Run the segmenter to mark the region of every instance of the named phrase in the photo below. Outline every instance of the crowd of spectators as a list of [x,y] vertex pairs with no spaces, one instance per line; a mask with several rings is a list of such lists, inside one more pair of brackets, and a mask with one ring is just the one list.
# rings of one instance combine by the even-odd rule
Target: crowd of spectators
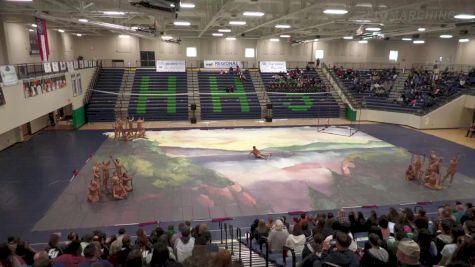
[[284,72],[278,73],[273,76],[273,82],[272,80],[266,89],[269,92],[294,92],[299,93],[320,92],[324,92],[329,91],[327,87],[317,75],[310,75],[308,69],[305,73],[297,67],[295,70],[289,70],[288,72]]
[[412,69],[404,85],[404,89],[397,101],[403,105],[412,107],[421,106],[422,108],[431,107],[442,98],[447,97],[464,88],[468,88],[472,80],[471,74],[475,79],[475,71],[470,72],[468,75],[462,72],[450,72],[447,70],[440,72],[435,68],[434,71],[422,70],[416,70]]
[[439,207],[437,214],[434,218],[429,218],[425,210],[419,209],[416,214],[409,208],[399,211],[394,208],[390,208],[388,213],[379,215],[373,210],[367,218],[360,212],[351,212],[347,214],[345,210],[340,210],[336,216],[332,213],[315,215],[303,214],[297,218],[293,218],[292,223],[288,224],[285,217],[274,220],[270,217],[267,223],[263,220],[255,220],[251,227],[252,236],[258,244],[269,242],[270,253],[286,254],[291,249],[302,258],[299,266],[308,267],[331,266],[363,267],[372,266],[376,267],[393,266],[457,266],[462,267],[475,266],[475,209],[471,203],[464,204],[457,202],[455,206],[447,205]]
[[219,250],[217,246],[211,243],[211,236],[206,224],[200,224],[192,229],[190,221],[179,224],[177,232],[172,225],[166,231],[158,226],[149,236],[141,228],[137,230],[135,241],[127,234],[125,229],[120,229],[117,235],[108,236],[100,230],[80,237],[72,231],[67,237],[67,241],[61,243],[59,234],[52,234],[47,246],[41,250],[35,251],[27,242],[14,237],[8,237],[8,243],[0,244],[0,267],[22,267],[26,266],[43,267],[178,267],[225,267],[242,266],[242,263],[232,261],[231,253],[227,250]]
[[333,70],[337,77],[344,81],[350,81],[349,88],[350,90],[359,94],[365,93],[369,93],[372,95],[382,97],[388,97],[390,92],[392,89],[398,76],[398,72],[395,68],[389,69],[371,69],[368,71],[359,71],[351,69],[352,68],[345,69],[342,67],[333,66]]

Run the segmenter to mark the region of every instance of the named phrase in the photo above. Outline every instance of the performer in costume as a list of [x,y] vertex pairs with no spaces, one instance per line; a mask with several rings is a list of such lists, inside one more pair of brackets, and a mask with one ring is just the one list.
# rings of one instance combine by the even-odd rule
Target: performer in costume
[[104,160],[101,165],[102,171],[102,178],[103,186],[106,190],[108,186],[109,172],[110,160],[106,162]]
[[268,160],[266,159],[270,158],[271,154],[272,153],[266,154],[261,153],[261,151],[259,151],[254,145],[252,150],[251,150],[249,154],[255,155],[253,156],[257,159],[263,159]]
[[88,201],[93,203],[98,202],[100,198],[99,187],[97,183],[93,178],[90,182],[90,184],[88,187]]
[[113,177],[112,175],[112,192],[113,198],[117,200],[121,200],[127,198],[127,193],[124,188],[120,178],[117,175],[117,173],[114,173]]
[[132,182],[133,178],[132,176],[128,176],[127,173],[124,173],[122,179],[122,183],[124,188],[126,192],[132,192],[133,190],[133,184]]
[[412,165],[409,165],[406,171],[406,180],[411,181],[415,179],[416,179],[416,175]]
[[440,175],[436,174],[438,173],[432,172],[426,177],[426,181],[425,186],[431,189],[436,190],[440,190],[441,188],[438,177]]
[[448,176],[449,177],[450,175],[450,184],[454,183],[453,182],[454,175],[456,174],[459,162],[459,158],[458,156],[454,156],[451,160],[448,167],[447,172],[442,181],[442,185],[444,183]]
[[419,154],[416,158],[416,159],[414,163],[414,173],[416,177],[416,178],[420,179],[421,174],[422,170],[422,163],[420,155]]

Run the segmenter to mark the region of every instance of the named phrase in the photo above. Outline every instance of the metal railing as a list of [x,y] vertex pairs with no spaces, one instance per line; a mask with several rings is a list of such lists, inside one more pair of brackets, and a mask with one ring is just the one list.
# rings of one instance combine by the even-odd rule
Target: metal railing
[[353,69],[359,70],[378,69],[389,69],[394,68],[399,69],[401,68],[400,63],[394,63],[374,62],[359,63],[355,62],[336,62],[332,65],[339,67],[342,67],[346,69],[350,68]]
[[100,65],[98,66],[97,66],[91,79],[86,93],[84,97],[83,102],[84,104],[88,104],[92,95],[92,91],[96,88],[96,86],[99,76],[101,69]]

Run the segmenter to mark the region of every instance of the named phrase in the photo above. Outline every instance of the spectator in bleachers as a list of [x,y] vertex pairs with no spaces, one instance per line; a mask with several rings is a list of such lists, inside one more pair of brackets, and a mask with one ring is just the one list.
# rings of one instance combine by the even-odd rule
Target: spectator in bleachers
[[323,238],[320,234],[316,234],[312,237],[311,241],[306,243],[302,252],[302,267],[310,267],[314,266],[315,262],[320,262],[321,260],[322,251],[323,247]]
[[63,252],[62,251],[61,247],[59,245],[59,238],[60,238],[58,234],[54,233],[55,234],[51,234],[50,239],[48,243],[48,246],[46,250],[50,259],[54,259],[59,256],[61,256]]
[[437,263],[437,249],[435,244],[432,240],[432,236],[428,229],[421,229],[418,233],[417,238],[417,242],[419,246],[421,251],[420,254],[420,261],[421,265],[426,266],[432,266]]
[[182,265],[178,263],[177,263],[172,259],[169,256],[169,251],[166,245],[162,244],[157,244],[154,249],[152,257],[150,264],[150,267],[181,267]]
[[253,235],[256,241],[260,245],[264,244],[266,242],[267,238],[269,235],[269,229],[266,224],[264,220],[260,219],[262,220],[259,220],[257,228],[255,230]]
[[7,244],[0,244],[0,266],[5,267],[21,267],[26,266],[26,264],[21,257],[18,256],[14,254]]
[[[84,254],[85,259],[77,266],[82,267],[91,267],[92,265],[97,263],[104,267],[111,267],[113,266],[109,261],[100,259],[101,252],[97,246],[97,245],[92,243],[87,246],[86,247],[83,252]],[[124,259],[124,264],[121,266],[125,266],[125,261]],[[128,257],[128,252],[127,255]]]
[[439,263],[439,265],[445,265],[449,263],[452,256],[452,255],[458,247],[460,245],[463,243],[465,234],[463,228],[460,226],[454,226],[451,231],[452,239],[452,243],[445,245],[440,253],[441,255],[441,259]]
[[59,265],[63,265],[65,267],[78,267],[79,264],[83,261],[84,261],[84,257],[81,256],[82,252],[81,246],[79,241],[76,240],[72,242],[68,244],[68,245],[64,250],[64,254],[54,259],[53,262],[55,266]]
[[467,238],[454,253],[451,259],[451,264],[446,266],[475,266],[475,242],[473,238]]
[[361,267],[380,267],[389,266],[389,253],[382,246],[384,245],[383,240],[381,240],[379,236],[375,234],[369,234],[369,247],[365,251],[363,256],[361,260]]
[[420,254],[420,248],[418,244],[414,241],[410,239],[403,239],[398,243],[396,257],[397,255],[397,258],[400,263],[400,267],[409,267],[413,266],[414,267],[421,266],[419,262]]
[[273,253],[277,253],[282,251],[283,247],[284,246],[289,235],[289,234],[283,223],[280,219],[277,219],[274,226],[274,229],[272,229],[269,235],[268,239],[270,250]]
[[192,255],[192,251],[195,243],[195,239],[194,238],[189,235],[191,235],[190,228],[186,227],[182,230],[181,235],[181,236],[175,243],[175,254],[178,262],[182,263],[186,258]]
[[337,231],[335,235],[335,240],[331,242],[323,242],[322,259],[322,263],[328,263],[333,264],[339,266],[356,267],[361,266],[356,256],[349,248],[352,242],[351,238],[348,234],[338,231]]
[[379,217],[378,221],[378,225],[381,230],[382,236],[384,241],[386,242],[389,238],[390,235],[389,222],[386,215],[383,215]]
[[285,246],[294,250],[296,254],[300,255],[302,253],[306,240],[304,233],[303,235],[302,227],[300,223],[296,223],[293,227],[292,233],[288,236],[286,241]]
[[452,222],[449,220],[444,220],[439,223],[438,230],[436,234],[435,243],[438,251],[439,257],[440,258],[441,257],[440,253],[444,247],[444,246],[452,243],[453,239],[452,240],[451,230],[453,226]]
[[[51,267],[52,265],[52,261],[50,260],[48,255],[46,251],[41,251],[34,254],[34,262],[33,266],[36,267]],[[25,266],[27,265],[13,265],[13,267]],[[7,267],[9,266],[7,265],[5,266]],[[2,266],[1,263],[0,266]],[[4,266],[6,265],[2,265]]]

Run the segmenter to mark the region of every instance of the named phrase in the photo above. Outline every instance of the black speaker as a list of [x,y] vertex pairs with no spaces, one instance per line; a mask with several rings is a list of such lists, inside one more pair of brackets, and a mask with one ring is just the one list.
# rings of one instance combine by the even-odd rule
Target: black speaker
[[243,34],[242,32],[241,37],[245,37],[246,36],[244,32]]
[[460,33],[462,35],[467,35],[468,34],[468,30],[461,30]]
[[385,37],[384,40],[388,41],[389,39],[390,41],[390,37]]
[[266,122],[272,122],[272,117],[268,116],[266,116],[265,119]]
[[267,103],[266,106],[267,109],[272,109],[273,107],[272,103]]
[[191,117],[190,121],[192,124],[196,124],[197,120],[196,117],[192,116],[194,117]]
[[192,111],[196,110],[196,104],[191,104],[190,106],[191,110],[194,110]]
[[413,39],[417,39],[421,37],[420,36],[419,34],[415,34],[411,37],[413,37]]

